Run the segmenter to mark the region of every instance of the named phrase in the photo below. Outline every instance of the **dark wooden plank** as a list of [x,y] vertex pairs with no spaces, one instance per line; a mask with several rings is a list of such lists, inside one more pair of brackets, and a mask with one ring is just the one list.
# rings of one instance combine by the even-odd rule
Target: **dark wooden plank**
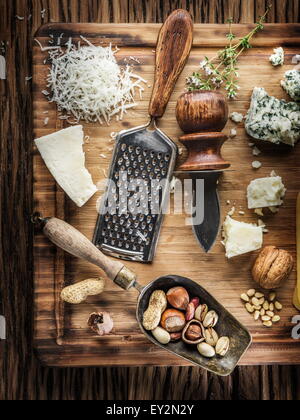
[[[1,204],[0,221],[1,248],[0,253],[1,278],[0,287],[0,311],[5,314],[8,324],[8,338],[0,358],[0,399],[78,399],[129,398],[134,399],[173,398],[172,392],[176,389],[176,369],[169,368],[111,369],[73,369],[59,370],[40,367],[32,353],[32,229],[27,222],[32,209],[31,196],[32,183],[31,158],[31,116],[30,83],[22,85],[22,80],[14,69],[26,69],[28,73],[31,66],[31,36],[42,23],[59,21],[68,22],[72,21],[107,22],[113,21],[111,0],[27,0],[1,0],[0,40],[9,41],[11,47],[7,53],[9,80],[4,84],[9,96],[0,95],[0,171],[0,200]],[[283,387],[273,390],[280,382],[288,383],[294,399],[300,399],[300,369],[265,367],[262,380],[259,368],[250,368],[255,381],[254,387],[260,390],[259,396],[268,399],[281,399],[286,397]],[[181,6],[189,8],[197,22],[219,23],[231,12],[238,21],[243,20],[241,0],[192,0],[168,2],[169,11]],[[225,397],[221,392],[211,396],[209,384],[212,377],[196,368],[181,368],[188,381],[184,389],[178,384],[177,397],[188,399],[208,399]],[[128,0],[128,15],[121,15],[125,22],[161,22],[167,11],[167,7],[160,8],[163,2],[156,0]],[[277,8],[273,10],[268,19],[269,22],[299,22],[299,0],[276,1]],[[232,378],[232,385],[220,379],[226,389],[226,398],[251,398],[252,394],[248,382],[242,380],[244,368],[238,368]],[[263,11],[268,0],[254,0],[253,16],[248,12],[249,22],[254,22]],[[16,21],[14,15],[27,16],[33,14],[29,21]],[[114,378],[118,378],[117,384],[128,386],[112,386]],[[47,12],[43,20],[40,12],[44,7]],[[121,5],[127,0],[118,0]]]

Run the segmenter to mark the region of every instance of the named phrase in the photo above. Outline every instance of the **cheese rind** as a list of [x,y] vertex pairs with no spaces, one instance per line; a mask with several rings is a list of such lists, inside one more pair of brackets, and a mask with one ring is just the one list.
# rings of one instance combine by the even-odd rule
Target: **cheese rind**
[[248,134],[252,137],[259,140],[268,141],[277,144],[283,143],[294,146],[300,138],[300,104],[293,102],[287,102],[268,95],[264,89],[256,87],[253,91],[251,105],[247,115],[245,127]]
[[224,244],[226,251],[226,256],[228,259],[251,252],[257,250],[261,248],[263,244],[263,228],[254,224],[250,224],[242,222],[237,221],[233,219],[228,215],[223,225]]
[[77,125],[40,138],[34,141],[46,165],[56,181],[69,197],[75,202],[78,207],[82,207],[97,191],[97,189],[93,182],[90,174],[85,167],[85,155],[83,151],[84,137],[83,126]]
[[282,200],[285,195],[286,191],[285,187],[282,181],[282,178],[278,176],[273,177],[261,178],[253,180],[249,185],[247,190],[248,206],[249,209],[260,209],[268,207],[275,207],[279,206],[283,204]]

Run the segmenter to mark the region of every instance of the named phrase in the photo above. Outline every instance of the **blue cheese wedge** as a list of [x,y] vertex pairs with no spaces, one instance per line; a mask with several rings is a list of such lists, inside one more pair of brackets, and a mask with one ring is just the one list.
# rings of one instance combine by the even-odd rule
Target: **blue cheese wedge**
[[256,179],[252,181],[249,185],[247,190],[248,206],[249,209],[255,209],[270,208],[281,206],[283,203],[283,199],[285,195],[286,191],[285,187],[280,176],[271,176],[269,177]]
[[247,133],[252,137],[259,140],[268,141],[277,144],[283,143],[292,146],[294,146],[300,138],[300,104],[293,102],[287,102],[268,95],[264,89],[256,87],[253,91],[251,105],[246,118],[246,123],[245,125]]
[[226,252],[226,256],[228,259],[254,251],[262,248],[263,242],[263,231],[262,227],[254,224],[250,224],[242,222],[237,221],[233,219],[228,215],[223,225],[223,230],[224,244]]
[[291,98],[298,102],[300,101],[300,70],[295,69],[286,72],[284,78],[285,79],[281,81],[281,84],[284,89],[289,95]]
[[93,182],[90,174],[85,167],[85,155],[83,151],[84,135],[82,126],[78,125],[57,132],[35,140],[35,143],[45,163],[55,180],[70,198],[75,202],[78,207],[82,207],[97,191],[97,189]]
[[274,49],[274,54],[270,56],[269,60],[274,67],[281,66],[284,64],[285,59],[285,55],[284,51],[282,47],[281,47]]

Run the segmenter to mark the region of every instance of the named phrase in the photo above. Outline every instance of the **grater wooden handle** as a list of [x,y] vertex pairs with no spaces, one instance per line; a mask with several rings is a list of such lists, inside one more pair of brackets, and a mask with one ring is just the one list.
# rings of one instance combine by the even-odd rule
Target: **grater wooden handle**
[[193,23],[190,15],[187,11],[179,9],[175,11],[168,17],[161,30],[158,39],[156,54],[156,70],[154,86],[149,108],[149,115],[154,118],[162,118],[176,83],[187,61],[192,47],[193,39]]
[[43,230],[44,234],[57,246],[61,248],[65,251],[76,257],[81,258],[101,268],[111,280],[124,289],[127,290],[134,285],[136,278],[135,274],[126,268],[121,262],[112,260],[106,256],[81,233],[73,227],[65,222],[56,218],[49,218],[42,221],[44,225]]

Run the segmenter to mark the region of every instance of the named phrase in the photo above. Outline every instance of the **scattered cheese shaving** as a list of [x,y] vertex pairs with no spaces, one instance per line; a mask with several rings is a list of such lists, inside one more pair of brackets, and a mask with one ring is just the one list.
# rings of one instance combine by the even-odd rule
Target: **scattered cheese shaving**
[[142,240],[143,242],[147,242],[147,239],[140,231],[136,231],[137,236],[139,236]]
[[45,118],[44,123],[45,127],[47,124],[48,126],[49,120],[48,116],[47,118]]
[[57,104],[59,111],[66,112],[74,117],[77,123],[81,120],[88,122],[110,123],[112,117],[116,116],[118,120],[122,120],[127,111],[137,105],[134,99],[136,88],[142,94],[143,88],[141,84],[147,82],[139,76],[133,73],[130,65],[122,68],[118,65],[115,55],[118,49],[113,50],[111,45],[107,47],[95,46],[82,36],[81,38],[87,46],[73,45],[71,37],[66,43],[66,50],[62,51],[61,46],[44,47],[36,40],[42,50],[48,52],[52,64],[47,79],[47,87],[51,89],[52,93],[48,100]]
[[233,216],[235,212],[236,208],[235,210],[235,207],[231,207],[233,208],[228,212],[228,216]]
[[25,19],[23,16],[15,15],[17,16],[15,16],[17,20],[22,21]]

